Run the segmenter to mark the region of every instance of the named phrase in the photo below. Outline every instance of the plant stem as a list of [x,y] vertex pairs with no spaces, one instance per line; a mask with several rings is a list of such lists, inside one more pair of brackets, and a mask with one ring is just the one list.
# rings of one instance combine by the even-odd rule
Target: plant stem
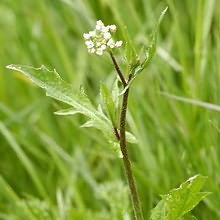
[[123,161],[127,178],[129,186],[132,199],[132,203],[136,220],[142,220],[143,218],[140,202],[136,186],[132,171],[131,166],[131,162],[130,162],[127,148],[126,143],[125,129],[126,121],[127,103],[128,103],[129,89],[127,89],[123,96],[122,106],[120,118],[120,146],[123,157]]
[[109,52],[113,63],[119,77],[124,87],[128,84],[127,83],[121,71],[119,66],[118,65],[116,60],[113,54],[111,53],[113,52]]
[[[120,142],[120,147],[123,157],[123,161],[125,172],[127,179],[130,191],[133,209],[135,217],[136,220],[143,220],[143,216],[140,202],[134,177],[132,171],[131,164],[128,153],[126,142],[126,116],[128,104],[129,91],[129,87],[123,95],[122,104],[120,115],[120,126],[119,124],[120,135],[117,135],[117,139],[118,137]],[[127,86],[130,81],[132,76],[130,74],[127,83],[112,53],[110,53],[113,63],[118,74],[123,84],[124,88]]]

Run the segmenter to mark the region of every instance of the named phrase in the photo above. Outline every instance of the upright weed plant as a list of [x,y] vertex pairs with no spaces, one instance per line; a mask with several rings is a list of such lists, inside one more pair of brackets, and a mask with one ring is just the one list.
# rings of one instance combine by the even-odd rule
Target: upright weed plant
[[[100,92],[101,102],[96,108],[91,102],[83,88],[76,94],[71,85],[63,80],[55,70],[50,71],[44,66],[37,68],[21,65],[10,65],[6,68],[17,71],[23,74],[40,87],[46,90],[46,95],[63,102],[71,106],[70,108],[54,112],[58,115],[69,115],[82,114],[89,119],[82,127],[92,127],[100,130],[106,140],[114,153],[123,161],[124,171],[129,187],[131,201],[135,220],[144,220],[142,209],[141,202],[139,197],[134,175],[132,169],[132,163],[129,157],[127,143],[137,144],[138,142],[133,134],[126,130],[126,115],[128,107],[128,102],[131,86],[137,76],[147,68],[155,53],[158,33],[160,24],[167,10],[167,7],[161,14],[153,32],[148,47],[144,47],[139,54],[136,51],[125,27],[122,31],[123,40],[114,40],[113,36],[117,29],[116,25],[109,25],[105,26],[101,20],[97,21],[95,29],[83,35],[87,49],[90,54],[99,56],[106,55],[111,59],[112,65],[116,73],[114,87],[110,90],[105,84],[101,83]],[[196,175],[185,182],[178,188],[170,191],[167,195],[163,195],[161,200],[151,212],[150,220],[173,220],[182,219],[185,214],[192,210],[208,193],[200,191],[205,182],[206,178],[200,175]],[[120,67],[115,54],[115,50],[123,46],[125,47],[125,52],[124,56],[126,61],[127,69],[125,73]],[[196,218],[191,216],[192,220]]]

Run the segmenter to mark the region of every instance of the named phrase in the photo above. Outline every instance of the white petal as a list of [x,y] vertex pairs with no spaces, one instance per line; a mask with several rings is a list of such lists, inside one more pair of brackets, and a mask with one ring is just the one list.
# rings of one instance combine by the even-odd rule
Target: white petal
[[89,51],[87,52],[91,53],[95,53],[95,49],[93,48],[87,50]]
[[94,45],[88,45],[87,48],[93,48]]
[[96,30],[100,31],[102,28],[102,26],[98,25],[96,25],[95,29],[96,27]]
[[105,32],[107,33],[104,33],[103,37],[105,38],[103,39],[110,39],[111,38],[111,34],[109,32]]
[[111,31],[114,31],[112,32],[116,31],[117,28],[116,25],[110,25],[109,27]]
[[107,42],[107,46],[111,47],[109,48],[114,48],[115,46],[115,44],[113,39],[111,39]]
[[107,43],[107,45],[109,45],[113,43],[114,43],[113,39],[110,39]]
[[91,48],[95,46],[94,45],[93,41],[89,40],[91,41],[85,41],[85,43],[87,46],[87,48]]
[[85,41],[85,43],[87,46],[92,45],[94,45],[93,41],[89,40],[90,41]]
[[107,33],[109,30],[109,26],[105,26],[101,28],[103,29],[101,30],[103,33]]
[[122,41],[117,41],[115,44],[116,47],[121,47],[123,43]]
[[94,31],[90,31],[89,33],[90,37],[94,37],[96,34],[96,32]]
[[106,45],[101,45],[100,49],[103,50],[107,49],[106,48]]
[[97,49],[96,54],[100,56],[103,55],[103,50],[98,50]]
[[104,26],[103,22],[100,20],[99,20],[95,23],[100,26]]
[[86,39],[86,40],[90,38],[90,34],[86,33],[83,34],[84,39]]
[[96,44],[97,47],[100,47],[101,45],[100,41],[99,43],[98,41]]

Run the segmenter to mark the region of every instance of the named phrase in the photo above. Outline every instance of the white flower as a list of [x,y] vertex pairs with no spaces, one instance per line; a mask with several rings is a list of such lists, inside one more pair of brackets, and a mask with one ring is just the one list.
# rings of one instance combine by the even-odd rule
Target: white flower
[[102,28],[102,26],[98,25],[96,25],[96,30],[100,31]]
[[108,32],[107,32],[103,34],[104,39],[108,40],[109,39],[111,38],[111,34]]
[[103,26],[101,31],[104,33],[110,32],[109,31],[109,26]]
[[91,48],[95,46],[94,45],[93,41],[89,40],[90,41],[85,41],[85,43],[87,47],[87,48]]
[[96,33],[95,31],[90,31],[88,34],[91,36],[89,37],[93,37],[97,34]]
[[116,25],[109,25],[109,29],[114,32],[114,30],[115,32],[117,28]]
[[89,51],[87,52],[91,53],[95,53],[95,49],[93,48],[91,48],[87,50]]
[[100,31],[104,26],[103,22],[100,20],[96,22],[96,30]]
[[101,45],[100,49],[104,51],[107,47],[106,45]]
[[123,42],[122,41],[118,41],[115,43],[115,47],[117,47],[117,48],[122,46]]
[[96,45],[98,47],[100,47],[102,45],[101,42],[97,42]]
[[89,40],[87,41],[85,41],[85,43],[87,46],[94,43],[92,42],[94,41]]
[[83,36],[85,40],[89,39],[90,38],[90,34],[86,33],[84,33]]
[[94,53],[100,56],[103,55],[104,51],[113,49],[121,47],[123,43],[121,40],[115,42],[112,37],[112,33],[116,31],[116,25],[109,25],[105,26],[101,20],[96,21],[95,30],[91,31],[87,33],[83,34],[84,40],[85,38],[85,43],[87,47],[89,53]]
[[114,48],[115,47],[115,43],[113,39],[111,39],[107,42],[107,46],[111,47],[109,48]]
[[97,49],[96,52],[96,54],[100,56],[103,55],[103,50],[99,49]]
[[103,22],[100,20],[99,19],[96,23],[97,25],[104,26]]

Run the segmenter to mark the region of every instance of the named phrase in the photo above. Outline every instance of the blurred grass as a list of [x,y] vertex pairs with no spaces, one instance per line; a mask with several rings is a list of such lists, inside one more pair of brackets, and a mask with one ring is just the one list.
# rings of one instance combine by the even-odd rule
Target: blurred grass
[[[216,0],[187,0],[183,1],[135,0],[122,1],[92,0],[87,1],[69,0],[35,0],[1,0],[0,5],[0,164],[0,219],[122,219],[120,211],[127,208],[126,197],[123,190],[116,190],[119,194],[117,198],[107,198],[100,195],[100,187],[107,193],[114,194],[115,189],[120,189],[123,176],[121,161],[108,152],[106,144],[98,132],[79,128],[84,119],[80,117],[64,117],[56,116],[52,113],[60,108],[61,104],[45,97],[43,92],[21,76],[6,70],[5,66],[11,63],[26,64],[38,67],[43,64],[50,68],[56,68],[63,78],[71,82],[76,90],[83,83],[92,98],[98,102],[99,85],[101,80],[111,85],[114,74],[109,58],[88,55],[83,43],[82,34],[90,29],[96,20],[101,19],[106,23],[114,23],[121,26],[126,25],[136,47],[140,49],[143,44],[147,44],[149,35],[157,18],[164,7],[168,4],[169,10],[162,24],[157,54],[149,68],[134,83],[129,104],[130,108],[128,119],[130,128],[141,142],[136,146],[128,146],[133,161],[145,217],[149,216],[149,211],[159,199],[159,195],[167,193],[169,189],[177,186],[190,176],[199,173],[210,177],[205,189],[213,193],[192,212],[201,220],[220,219],[220,145],[220,113],[187,104],[173,101],[161,96],[159,92],[163,91],[220,105],[220,2]],[[119,201],[123,203],[125,207],[111,207]],[[118,55],[122,55],[122,50]]]

